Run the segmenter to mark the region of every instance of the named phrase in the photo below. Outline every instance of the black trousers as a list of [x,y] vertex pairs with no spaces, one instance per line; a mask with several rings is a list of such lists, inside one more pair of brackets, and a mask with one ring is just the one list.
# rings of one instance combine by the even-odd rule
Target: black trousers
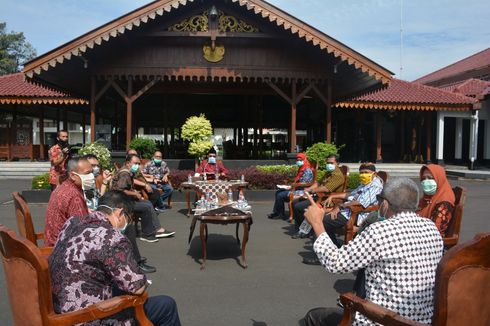
[[146,200],[135,201],[134,209],[134,213],[141,221],[141,226],[142,232],[144,236],[149,236],[154,235],[161,226],[153,206],[151,202]]
[[327,233],[331,239],[334,244],[339,248],[343,245],[338,242],[336,234],[336,230],[343,227],[347,224],[348,220],[347,218],[342,215],[343,214],[338,213],[336,219],[332,219],[331,214],[326,214],[323,219],[323,223]]
[[343,311],[338,308],[314,308],[309,311],[304,318],[305,326],[321,326],[338,325],[342,319],[342,315]]
[[310,201],[303,198],[299,198],[301,199],[295,199],[293,202],[293,214],[295,222],[296,229],[300,229],[299,228],[304,219],[305,209],[309,207],[310,205]]
[[134,223],[130,223],[127,227],[124,233],[124,234],[128,239],[131,243],[133,248],[133,254],[135,259],[138,263],[141,261],[141,257],[138,246],[137,247],[136,236],[136,228]]

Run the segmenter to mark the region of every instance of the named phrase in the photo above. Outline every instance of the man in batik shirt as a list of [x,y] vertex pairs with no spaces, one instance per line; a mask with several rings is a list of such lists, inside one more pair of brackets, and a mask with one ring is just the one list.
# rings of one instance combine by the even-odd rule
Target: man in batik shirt
[[[127,227],[133,208],[132,199],[120,191],[110,191],[100,198],[98,209],[87,216],[71,218],[64,226],[52,253],[49,258],[49,267],[51,275],[54,309],[58,313],[62,313],[80,310],[93,304],[110,299],[117,292],[139,295],[144,293],[148,284],[146,277],[139,269],[133,255],[131,243],[121,232]],[[175,301],[169,296],[155,296],[148,299],[144,306],[145,312],[154,325],[181,325]],[[126,310],[110,317],[90,323],[88,325],[135,325],[134,311]]]
[[164,201],[173,193],[173,189],[169,181],[169,175],[170,171],[168,167],[167,163],[162,160],[163,157],[161,151],[156,151],[154,154],[153,159],[144,165],[143,173],[147,181],[150,182],[150,186],[158,193],[157,189],[161,189],[163,191],[159,198],[156,208],[159,210],[165,210]]
[[[442,238],[435,224],[430,220],[417,215],[415,211],[418,205],[419,188],[415,182],[407,178],[390,178],[379,196],[379,214],[381,221],[373,223],[346,245],[338,248],[327,233],[325,228],[323,210],[312,204],[305,213],[305,217],[312,226],[317,237],[313,247],[316,254],[328,272],[341,274],[348,273],[365,268],[366,286],[366,299],[416,322],[430,325],[433,313],[433,299],[436,269],[443,253],[443,243]],[[306,326],[323,325],[330,317],[325,307],[309,311],[305,318]],[[357,313],[353,325],[375,325],[375,323]]]
[[51,165],[49,173],[49,182],[51,186],[51,190],[53,190],[66,179],[66,165],[68,160],[70,156],[69,154],[68,133],[66,130],[60,130],[57,134],[56,144],[51,147],[48,152],[49,157]]

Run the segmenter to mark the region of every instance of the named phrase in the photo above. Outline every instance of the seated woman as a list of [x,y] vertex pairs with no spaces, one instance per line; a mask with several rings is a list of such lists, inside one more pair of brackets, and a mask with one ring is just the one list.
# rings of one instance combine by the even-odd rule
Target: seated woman
[[[293,185],[297,183],[311,183],[313,180],[313,170],[304,153],[298,153],[296,157],[297,159],[296,164],[299,168],[296,176]],[[278,189],[275,195],[275,201],[272,213],[268,214],[267,218],[272,219],[276,217],[285,218],[284,202],[289,199],[290,191],[286,189]],[[299,195],[304,190],[301,188],[295,191],[295,195]]]
[[444,168],[438,165],[430,164],[422,167],[420,171],[420,177],[422,188],[424,195],[420,200],[418,210],[417,212],[420,216],[430,218],[436,225],[441,234],[442,237],[444,237],[455,207],[455,196],[451,186],[448,182]]

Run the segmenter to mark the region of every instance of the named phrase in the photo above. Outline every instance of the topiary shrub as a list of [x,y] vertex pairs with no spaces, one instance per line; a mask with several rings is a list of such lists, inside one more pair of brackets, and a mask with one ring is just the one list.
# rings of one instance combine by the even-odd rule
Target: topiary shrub
[[349,178],[347,188],[351,190],[352,190],[358,187],[360,183],[359,178],[359,172],[350,172],[349,174]]
[[32,182],[32,189],[51,189],[51,187],[49,181],[49,173],[46,173],[41,175],[33,177]]
[[101,169],[111,169],[111,154],[108,148],[102,143],[95,142],[93,143],[87,144],[81,147],[78,151],[78,155],[83,156],[83,155],[92,154],[97,156]]
[[343,145],[338,147],[333,143],[320,142],[314,144],[306,149],[306,154],[309,161],[314,161],[318,163],[319,169],[324,169],[326,163],[326,159],[328,156],[333,154],[338,155],[339,150],[340,150],[345,146]]
[[130,143],[130,148],[136,150],[139,154],[141,158],[149,159],[153,157],[154,153],[157,149],[156,142],[152,139],[141,137],[136,137],[138,138],[133,138]]
[[181,129],[181,135],[183,140],[189,141],[188,153],[192,156],[198,159],[202,158],[206,154],[213,144],[209,139],[213,132],[212,127],[210,122],[203,113],[198,116],[192,116],[187,118]]

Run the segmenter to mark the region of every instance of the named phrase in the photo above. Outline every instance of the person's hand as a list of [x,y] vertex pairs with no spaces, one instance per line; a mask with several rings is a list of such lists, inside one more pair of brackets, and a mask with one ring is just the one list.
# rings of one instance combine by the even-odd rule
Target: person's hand
[[64,154],[68,154],[70,152],[70,148],[68,147],[64,147],[62,150],[62,151]]
[[140,193],[136,193],[136,196],[137,200],[141,201],[143,198],[143,197]]
[[153,191],[152,187],[150,185],[146,184],[145,186],[145,190],[149,193],[152,193]]
[[164,175],[166,176],[163,176],[162,181],[164,183],[168,183],[168,175]]
[[312,227],[317,228],[322,227],[323,229],[323,222],[324,212],[322,208],[318,207],[309,193],[305,193],[305,194],[311,205],[305,210],[305,217]]
[[330,196],[328,196],[325,202],[325,206],[327,207],[331,206],[332,202],[332,197]]
[[112,173],[108,170],[104,170],[102,174],[103,176],[103,181],[106,183],[110,181],[110,179],[111,181],[113,176]]
[[339,212],[340,212],[340,208],[339,207],[335,207],[331,210],[330,215],[332,220],[335,220],[336,219]]

